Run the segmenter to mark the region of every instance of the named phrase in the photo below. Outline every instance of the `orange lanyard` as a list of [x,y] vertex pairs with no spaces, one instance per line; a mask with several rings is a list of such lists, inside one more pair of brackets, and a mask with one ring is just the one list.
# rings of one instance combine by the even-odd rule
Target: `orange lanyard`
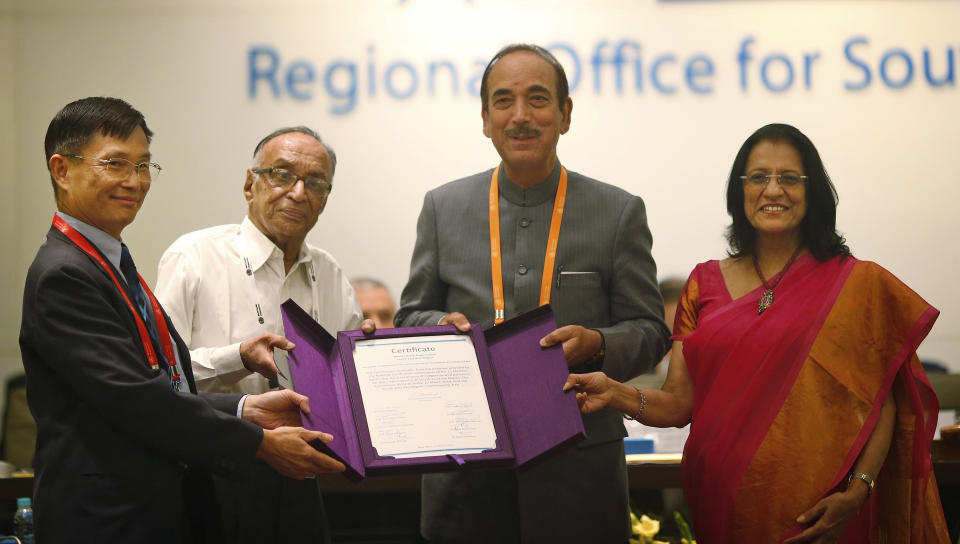
[[[99,252],[95,250],[89,241],[58,216],[54,215],[53,226],[59,230],[83,251],[92,258],[107,272],[122,295],[134,317],[145,353],[152,370],[159,370],[159,362],[140,312],[136,309],[111,268]],[[179,390],[181,377],[178,369],[169,331],[160,306],[154,295],[138,273],[138,278],[143,289],[150,301],[154,313],[162,348],[170,368],[174,388]]]
[[[491,260],[492,282],[495,316],[494,324],[501,324],[505,318],[505,301],[503,289],[499,210],[498,166],[494,171],[491,178],[489,203],[490,246]],[[551,295],[556,254],[561,226],[567,187],[567,171],[561,166],[560,178],[554,204],[542,275],[540,297],[539,302],[541,306],[549,303]]]

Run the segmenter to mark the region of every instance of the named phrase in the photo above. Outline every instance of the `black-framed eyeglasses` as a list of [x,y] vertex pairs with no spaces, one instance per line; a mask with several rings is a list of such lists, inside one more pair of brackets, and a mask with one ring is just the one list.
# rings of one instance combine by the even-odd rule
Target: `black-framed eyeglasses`
[[781,187],[787,189],[797,187],[807,180],[807,176],[792,174],[768,174],[757,173],[747,176],[740,176],[740,179],[747,185],[754,188],[761,188],[766,187],[770,180],[775,179]]
[[316,197],[321,198],[328,196],[332,190],[332,183],[324,178],[317,176],[306,176],[302,177],[288,170],[281,168],[262,168],[251,170],[256,175],[266,174],[267,178],[274,187],[281,188],[285,190],[289,190],[295,185],[298,180],[302,180],[306,190]]
[[80,160],[88,160],[93,161],[93,165],[102,167],[104,173],[109,177],[113,179],[127,179],[135,171],[141,181],[151,182],[156,180],[159,176],[162,168],[159,164],[151,162],[134,163],[126,159],[120,158],[109,158],[105,159],[89,157],[78,155],[67,154],[62,156]]

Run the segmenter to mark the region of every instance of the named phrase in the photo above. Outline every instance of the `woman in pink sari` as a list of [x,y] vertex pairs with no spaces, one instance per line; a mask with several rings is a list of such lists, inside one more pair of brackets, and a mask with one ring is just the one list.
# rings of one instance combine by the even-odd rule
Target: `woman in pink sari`
[[930,448],[938,411],[937,400],[914,352],[940,313],[878,264],[855,259],[836,230],[836,192],[811,141],[791,125],[766,125],[748,138],[735,159],[727,188],[727,209],[733,220],[728,232],[730,258],[698,264],[689,277],[677,310],[669,372],[661,390],[639,390],[614,381],[601,374],[571,375],[565,388],[576,389],[584,413],[611,406],[649,426],[692,426],[683,457],[683,485],[697,537],[702,544],[800,542],[948,543],[949,539],[932,470]]

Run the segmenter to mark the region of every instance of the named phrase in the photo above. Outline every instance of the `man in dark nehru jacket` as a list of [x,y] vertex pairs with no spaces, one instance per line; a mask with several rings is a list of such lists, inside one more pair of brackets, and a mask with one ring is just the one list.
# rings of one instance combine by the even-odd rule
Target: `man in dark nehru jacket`
[[[465,331],[473,321],[488,326],[550,302],[560,327],[541,340],[542,347],[561,343],[571,372],[601,371],[622,382],[645,371],[667,352],[669,332],[664,323],[643,200],[618,188],[565,169],[557,158],[556,143],[570,127],[572,105],[563,68],[549,52],[535,45],[517,44],[501,49],[486,66],[481,85],[483,133],[491,139],[503,162],[495,168],[442,186],[427,193],[419,219],[409,281],[403,291],[397,326],[452,324]],[[588,438],[526,469],[468,471],[423,476],[421,531],[430,542],[574,542],[591,543],[626,542],[630,534],[622,420],[620,414],[607,410],[583,416]]]
[[333,440],[329,434],[302,429],[299,410],[309,411],[306,398],[291,391],[274,391],[259,395],[197,394],[187,348],[147,285],[140,279],[120,232],[132,223],[161,167],[152,161],[149,146],[152,134],[141,113],[120,99],[88,98],[69,103],[51,120],[44,144],[58,212],[44,242],[29,270],[24,295],[20,343],[26,375],[29,405],[38,425],[35,465],[35,526],[38,542],[115,542],[166,543],[219,541],[218,516],[209,514],[212,495],[209,470],[233,471],[257,457],[290,478],[309,478],[320,472],[345,470],[342,464],[316,451],[309,442]]

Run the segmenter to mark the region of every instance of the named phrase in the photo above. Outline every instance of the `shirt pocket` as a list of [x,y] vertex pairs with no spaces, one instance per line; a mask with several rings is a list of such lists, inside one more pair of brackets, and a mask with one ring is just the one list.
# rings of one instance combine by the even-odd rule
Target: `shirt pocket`
[[609,302],[607,298],[600,273],[587,271],[562,271],[559,278],[559,287],[555,287],[555,294],[552,298],[556,317],[559,326],[575,324],[590,328],[594,328],[607,326]]

